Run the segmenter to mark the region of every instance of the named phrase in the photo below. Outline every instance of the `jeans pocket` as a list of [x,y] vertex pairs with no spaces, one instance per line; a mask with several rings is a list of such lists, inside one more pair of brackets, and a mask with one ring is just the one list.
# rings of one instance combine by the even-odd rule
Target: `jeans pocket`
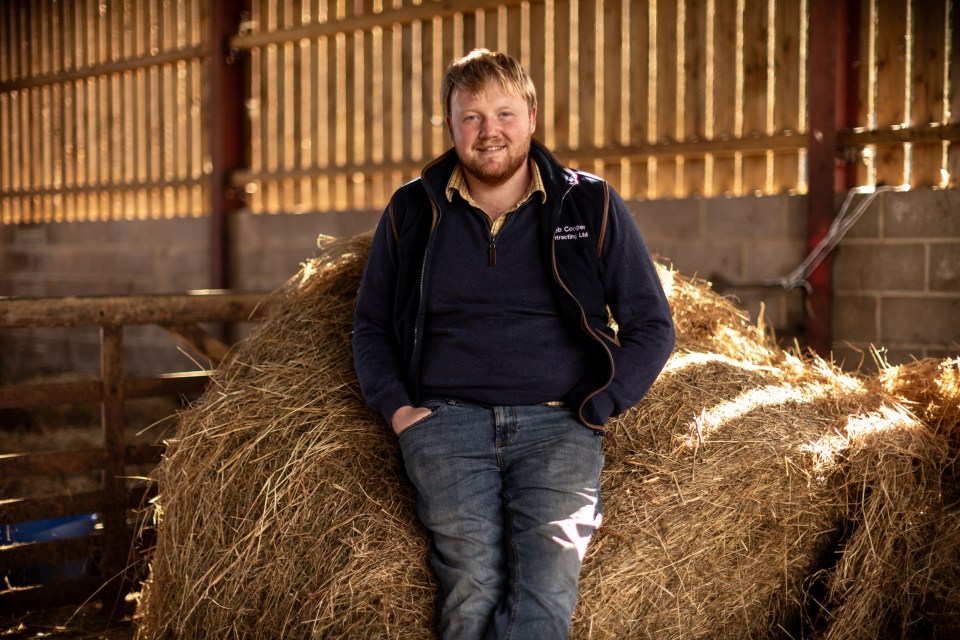
[[404,429],[397,437],[403,439],[407,434],[413,430],[418,429],[431,421],[447,407],[452,402],[448,401],[444,401],[440,402],[431,402],[422,404],[421,406],[431,409],[431,412],[413,423]]

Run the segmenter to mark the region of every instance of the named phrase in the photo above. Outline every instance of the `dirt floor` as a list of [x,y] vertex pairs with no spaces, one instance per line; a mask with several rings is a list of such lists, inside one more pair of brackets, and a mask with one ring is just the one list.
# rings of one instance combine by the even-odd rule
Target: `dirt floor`
[[132,618],[134,607],[132,602],[126,604],[123,610],[110,615],[103,612],[98,601],[81,606],[70,606],[29,613],[13,617],[0,616],[0,637],[4,640],[17,640],[31,638],[51,638],[61,640],[133,640],[135,628]]

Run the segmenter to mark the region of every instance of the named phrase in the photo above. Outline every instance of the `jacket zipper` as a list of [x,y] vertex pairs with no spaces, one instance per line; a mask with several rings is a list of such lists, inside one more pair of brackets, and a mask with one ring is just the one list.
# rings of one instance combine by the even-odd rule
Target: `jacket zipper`
[[[575,303],[580,311],[581,321],[585,332],[599,344],[607,355],[610,366],[610,374],[606,383],[583,400],[577,410],[580,421],[591,428],[602,432],[602,425],[594,425],[586,421],[583,415],[583,407],[592,399],[609,387],[615,375],[615,365],[612,354],[604,342],[590,326],[584,310],[578,299],[569,289],[561,277],[557,268],[556,253],[556,241],[551,239],[551,260],[554,277],[557,282]],[[558,208],[558,217],[567,196],[573,187],[572,186],[566,190],[561,198]]]
[[410,366],[408,368],[408,373],[411,381],[416,379],[414,365],[419,362],[418,350],[421,339],[423,318],[425,313],[425,304],[424,295],[427,264],[436,232],[442,213],[426,178],[426,172],[439,163],[451,153],[453,149],[432,161],[421,170],[421,180],[430,202],[432,215],[434,219],[421,265],[421,272],[419,282],[419,296],[417,316],[414,328],[413,342]]
[[442,213],[432,194],[428,191],[428,197],[430,201],[434,221],[423,257],[419,282],[419,296],[417,318],[414,329],[413,353],[411,359],[410,375],[413,380],[418,372],[413,370],[413,364],[419,362],[418,350],[423,328],[423,320],[425,305],[425,278],[428,261]]

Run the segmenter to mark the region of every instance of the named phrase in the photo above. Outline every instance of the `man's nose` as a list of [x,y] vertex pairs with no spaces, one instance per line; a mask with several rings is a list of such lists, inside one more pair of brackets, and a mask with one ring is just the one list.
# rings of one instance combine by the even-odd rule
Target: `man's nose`
[[490,137],[494,136],[498,133],[498,129],[496,123],[494,119],[486,118],[482,120],[479,133],[481,137]]

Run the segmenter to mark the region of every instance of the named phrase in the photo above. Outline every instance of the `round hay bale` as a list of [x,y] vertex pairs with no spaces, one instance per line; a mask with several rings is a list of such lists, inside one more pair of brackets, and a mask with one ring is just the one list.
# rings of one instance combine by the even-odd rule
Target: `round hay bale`
[[[573,638],[638,638],[875,637],[891,623],[905,629],[955,622],[937,612],[957,611],[955,593],[936,603],[926,597],[940,581],[956,574],[959,533],[943,486],[956,453],[957,421],[932,428],[909,411],[906,377],[883,382],[846,375],[820,360],[804,361],[775,347],[734,305],[702,284],[661,268],[677,324],[678,348],[646,399],[614,421],[602,480],[605,522],[594,539],[583,568],[580,599],[571,634]],[[139,638],[429,638],[434,631],[435,582],[426,561],[427,537],[414,516],[412,491],[403,474],[394,437],[360,399],[349,348],[353,306],[370,237],[330,243],[279,295],[273,311],[216,374],[203,398],[181,415],[178,432],[156,473],[158,534],[139,608]],[[955,552],[949,569],[935,567],[933,553]],[[950,404],[943,392],[927,391],[927,405]]]

